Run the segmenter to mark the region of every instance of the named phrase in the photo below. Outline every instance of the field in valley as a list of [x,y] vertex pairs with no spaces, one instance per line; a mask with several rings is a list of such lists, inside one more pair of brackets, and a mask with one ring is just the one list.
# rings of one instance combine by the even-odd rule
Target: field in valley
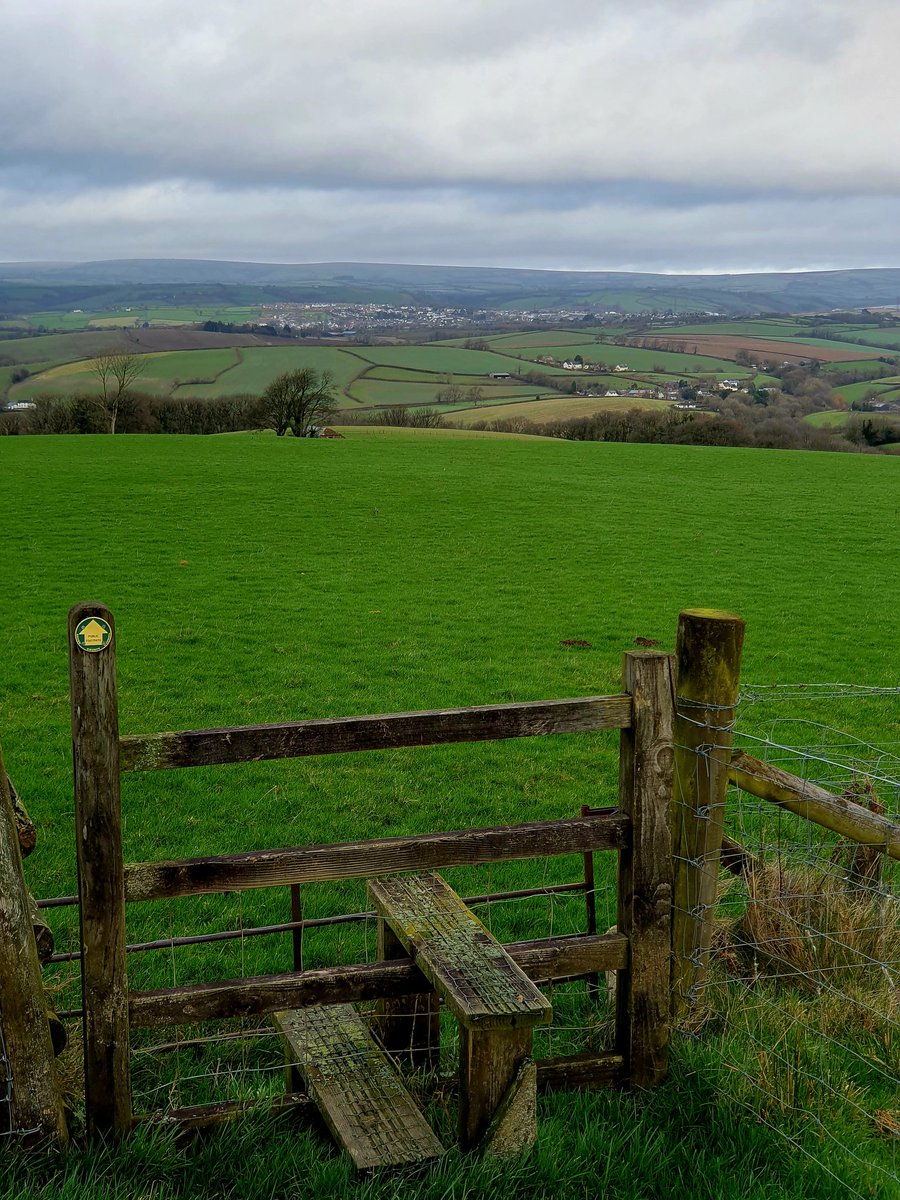
[[[45,437],[0,439],[0,489],[8,519],[0,553],[7,612],[0,731],[7,767],[39,826],[39,843],[25,870],[37,895],[65,895],[75,888],[65,630],[67,609],[77,600],[102,599],[117,618],[120,725],[125,733],[616,692],[622,655],[641,636],[672,647],[679,608],[730,608],[748,621],[742,678],[759,687],[839,680],[885,688],[896,685],[898,462],[886,457],[605,444],[348,427],[344,441],[304,441],[257,434],[216,437]],[[540,1100],[540,1143],[532,1156],[512,1164],[466,1163],[451,1151],[437,1168],[360,1182],[314,1131],[247,1119],[191,1148],[145,1134],[120,1147],[11,1166],[0,1186],[1,1199],[124,1200],[125,1196],[338,1195],[367,1200],[409,1197],[653,1197],[665,1178],[673,1195],[734,1200],[833,1200],[837,1178],[854,1169],[861,1194],[888,1199],[879,1169],[852,1163],[812,1125],[752,1109],[722,1054],[743,1054],[726,1025],[712,1023],[693,1037],[676,1040],[670,1080],[646,1097],[571,1092]],[[597,734],[129,776],[123,792],[126,860],[137,861],[565,816],[616,800],[616,738]],[[826,723],[874,746],[895,744],[900,734],[895,697],[817,700],[800,692],[787,708],[749,703],[738,724],[758,737],[811,737],[812,725],[787,730],[784,720]],[[129,957],[132,986],[146,987],[288,968],[291,940],[285,935]],[[130,941],[289,919],[287,892],[276,889],[130,908]],[[267,1072],[242,1084],[240,1054],[196,1058],[184,1051],[176,1070],[136,1056],[138,1107],[205,1099],[214,1068],[223,1086],[279,1089],[281,1068],[275,1048]],[[501,939],[583,929],[583,899],[542,899],[480,911]],[[462,894],[579,878],[580,860],[447,871]],[[375,953],[370,925],[312,931],[305,947],[306,965],[358,961]],[[606,1009],[592,1016],[560,990],[564,1027],[549,1035],[556,1054],[605,1034]],[[304,887],[304,913],[312,918],[365,905],[360,885]],[[861,1120],[841,1132],[863,1159],[897,1170],[896,1150]],[[54,914],[60,950],[76,945],[71,909]],[[430,1114],[452,1141],[452,1111],[438,1097]],[[71,969],[57,968],[60,1006],[75,999]],[[609,924],[613,909],[607,869],[599,919]],[[873,1105],[896,1105],[873,1075]]]
[[[83,317],[84,329],[0,340],[0,393],[10,402],[28,402],[36,396],[64,396],[98,390],[92,356],[107,350],[141,355],[143,369],[136,387],[154,397],[215,399],[231,395],[259,395],[280,372],[303,366],[330,371],[336,385],[337,409],[376,413],[388,407],[439,407],[448,415],[467,424],[496,417],[554,418],[562,414],[584,415],[614,407],[630,391],[634,408],[656,406],[656,390],[683,380],[734,379],[749,385],[776,387],[779,379],[759,372],[747,363],[817,361],[824,381],[843,381],[834,388],[848,406],[874,389],[890,400],[900,393],[896,379],[884,374],[896,361],[895,330],[836,323],[820,328],[810,319],[727,322],[630,332],[595,326],[509,333],[412,343],[366,345],[358,342],[321,345],[256,335],[210,333],[174,323],[180,318],[200,320],[207,309],[151,309],[153,328],[133,328],[118,314],[65,314],[71,330]],[[605,363],[619,369],[605,374],[563,368],[563,362],[579,355],[586,365]],[[241,318],[245,310],[208,310],[221,317]],[[114,316],[120,328],[102,328]],[[523,407],[505,412],[514,401]]]

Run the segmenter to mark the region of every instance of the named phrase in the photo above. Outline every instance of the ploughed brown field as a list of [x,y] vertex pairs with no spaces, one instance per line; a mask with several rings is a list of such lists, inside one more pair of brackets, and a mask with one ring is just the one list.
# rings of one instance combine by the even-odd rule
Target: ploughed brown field
[[839,362],[855,360],[871,360],[876,352],[872,349],[856,352],[825,345],[819,346],[813,340],[809,343],[756,338],[744,335],[667,335],[656,338],[641,337],[637,343],[648,349],[670,350],[732,360],[738,351],[747,351],[756,361],[773,360],[780,365],[784,362],[796,362],[813,359],[824,362]]

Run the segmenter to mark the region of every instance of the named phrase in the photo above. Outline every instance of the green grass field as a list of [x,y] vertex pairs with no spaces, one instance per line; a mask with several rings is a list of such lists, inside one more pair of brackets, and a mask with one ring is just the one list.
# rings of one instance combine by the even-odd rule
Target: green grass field
[[69,331],[92,328],[130,327],[147,322],[151,325],[177,325],[201,323],[210,320],[239,324],[257,321],[261,315],[259,306],[136,306],[125,309],[106,311],[74,310],[66,312],[54,311],[30,313],[25,321],[26,326],[36,329],[43,328],[56,331]]
[[[108,603],[117,617],[120,725],[123,733],[617,692],[621,657],[640,635],[671,646],[680,607],[728,607],[748,619],[743,678],[757,684],[842,680],[884,686],[896,683],[890,648],[896,631],[897,461],[886,457],[564,442],[348,428],[345,441],[317,442],[263,436],[7,438],[0,440],[0,491],[8,517],[0,552],[7,612],[0,731],[8,769],[39,826],[39,844],[26,869],[36,895],[62,895],[75,888],[65,636],[66,611],[73,602],[94,597]],[[671,1078],[651,1095],[567,1094],[540,1100],[540,1143],[532,1156],[514,1164],[466,1163],[451,1151],[437,1168],[359,1182],[313,1131],[249,1119],[190,1148],[143,1135],[121,1147],[11,1163],[0,1186],[1,1200],[341,1196],[361,1200],[438,1197],[701,1197],[718,1200],[832,1200],[835,1181],[743,1104],[739,1081],[721,1062],[729,1028],[713,1025],[696,1038],[676,1041]],[[615,802],[617,741],[606,734],[402,751],[128,777],[123,790],[126,859],[133,861],[572,815],[582,803]],[[142,988],[288,967],[287,936],[129,957],[130,984]],[[288,896],[279,889],[130,908],[131,940],[288,919]],[[164,1060],[135,1057],[137,1107],[207,1098],[209,1082],[190,1079],[217,1067],[223,1085],[242,1060],[225,1050],[219,1058]],[[543,936],[583,927],[580,901],[540,899],[481,912],[501,938]],[[568,859],[446,872],[463,893],[578,878],[581,862]],[[799,699],[790,715],[830,721],[873,743],[897,739],[877,702],[821,707]],[[356,961],[375,952],[371,927],[341,926],[308,937],[306,964]],[[556,998],[565,1028],[549,1035],[554,1053],[580,1048],[590,1033],[582,1006],[561,988]],[[360,885],[304,887],[304,912],[316,917],[365,903]],[[831,1169],[845,1171],[841,1147],[822,1143],[813,1125],[785,1130]],[[863,1122],[846,1133],[864,1158],[897,1162]],[[59,950],[76,944],[71,910],[54,910]],[[252,1077],[253,1088],[279,1088],[280,1064],[273,1048],[268,1076]],[[878,1174],[856,1167],[865,1196],[880,1196]],[[448,1134],[453,1112],[437,1100],[429,1111]],[[69,970],[58,969],[59,1003],[72,999]],[[603,892],[600,921],[610,921],[612,895]],[[572,637],[592,644],[579,652],[561,644]]]
[[455,422],[467,425],[480,421],[523,419],[539,423],[588,416],[605,411],[626,411],[632,409],[662,409],[669,406],[665,401],[647,398],[627,397],[588,397],[568,396],[559,398],[547,397],[543,399],[491,405],[484,404],[478,408],[470,408],[452,415]]
[[[657,365],[661,365],[666,372],[681,375],[715,374],[726,377],[737,378],[747,374],[747,370],[728,360],[699,355],[659,350],[647,350],[637,347],[615,345],[611,340],[573,348],[561,348],[554,356],[560,359],[570,353],[580,353],[585,362],[602,362],[627,366],[633,371],[650,371]],[[532,361],[552,351],[537,345],[508,352]],[[541,369],[549,371],[555,369],[541,365]]]

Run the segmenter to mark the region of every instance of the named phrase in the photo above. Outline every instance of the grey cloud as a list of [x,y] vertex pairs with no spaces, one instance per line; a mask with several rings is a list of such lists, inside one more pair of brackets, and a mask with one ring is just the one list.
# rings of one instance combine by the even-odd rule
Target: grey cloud
[[[897,258],[893,227],[870,222],[893,219],[900,183],[894,66],[900,11],[894,0],[872,0],[851,10],[837,0],[603,0],[459,0],[453,5],[412,0],[345,0],[338,6],[168,0],[82,0],[6,1],[0,106],[7,119],[0,157],[7,189],[0,198],[0,254],[17,259],[38,234],[72,257],[83,256],[81,238],[106,253],[188,254],[330,259],[341,242],[356,249],[341,257],[525,263],[613,267],[627,254],[644,265],[682,270],[713,257],[722,266],[794,265],[842,257],[846,265]],[[291,240],[328,252],[293,254]]]
[[386,261],[602,269],[699,271],[783,268],[786,264],[810,269],[873,265],[900,260],[900,201],[891,197],[763,200],[697,203],[689,206],[639,205],[615,199],[549,206],[538,192],[529,204],[521,193],[513,207],[503,195],[474,194],[466,189],[368,190],[248,189],[236,194],[192,182],[170,181],[42,196],[0,187],[0,206],[6,213],[0,257],[8,259],[61,259],[77,257],[192,256],[271,261]]

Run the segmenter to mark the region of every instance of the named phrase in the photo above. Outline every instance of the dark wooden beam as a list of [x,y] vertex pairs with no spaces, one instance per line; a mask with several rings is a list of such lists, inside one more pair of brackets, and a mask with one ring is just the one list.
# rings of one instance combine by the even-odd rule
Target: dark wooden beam
[[234,854],[226,856],[132,865],[125,867],[125,894],[128,901],[148,900],[214,892],[343,879],[368,878],[401,872],[438,869],[447,867],[618,848],[625,844],[629,822],[626,816],[616,811],[602,815],[501,827]]
[[349,717],[249,726],[128,736],[120,738],[120,766],[123,773],[360,751],[626,728],[631,720],[630,697],[618,695]]
[[[433,987],[407,957],[387,961],[191,985],[130,994],[129,1008],[131,1025],[136,1028],[186,1025],[205,1020],[258,1015],[285,1009],[315,1005],[369,1001],[431,992]],[[623,969],[628,955],[627,939],[617,933],[598,936],[577,936],[512,943],[504,949],[533,982],[576,978],[594,972]]]
[[621,1081],[624,1065],[622,1056],[615,1052],[583,1053],[537,1061],[537,1085],[540,1092],[559,1090],[582,1090],[615,1086]]

